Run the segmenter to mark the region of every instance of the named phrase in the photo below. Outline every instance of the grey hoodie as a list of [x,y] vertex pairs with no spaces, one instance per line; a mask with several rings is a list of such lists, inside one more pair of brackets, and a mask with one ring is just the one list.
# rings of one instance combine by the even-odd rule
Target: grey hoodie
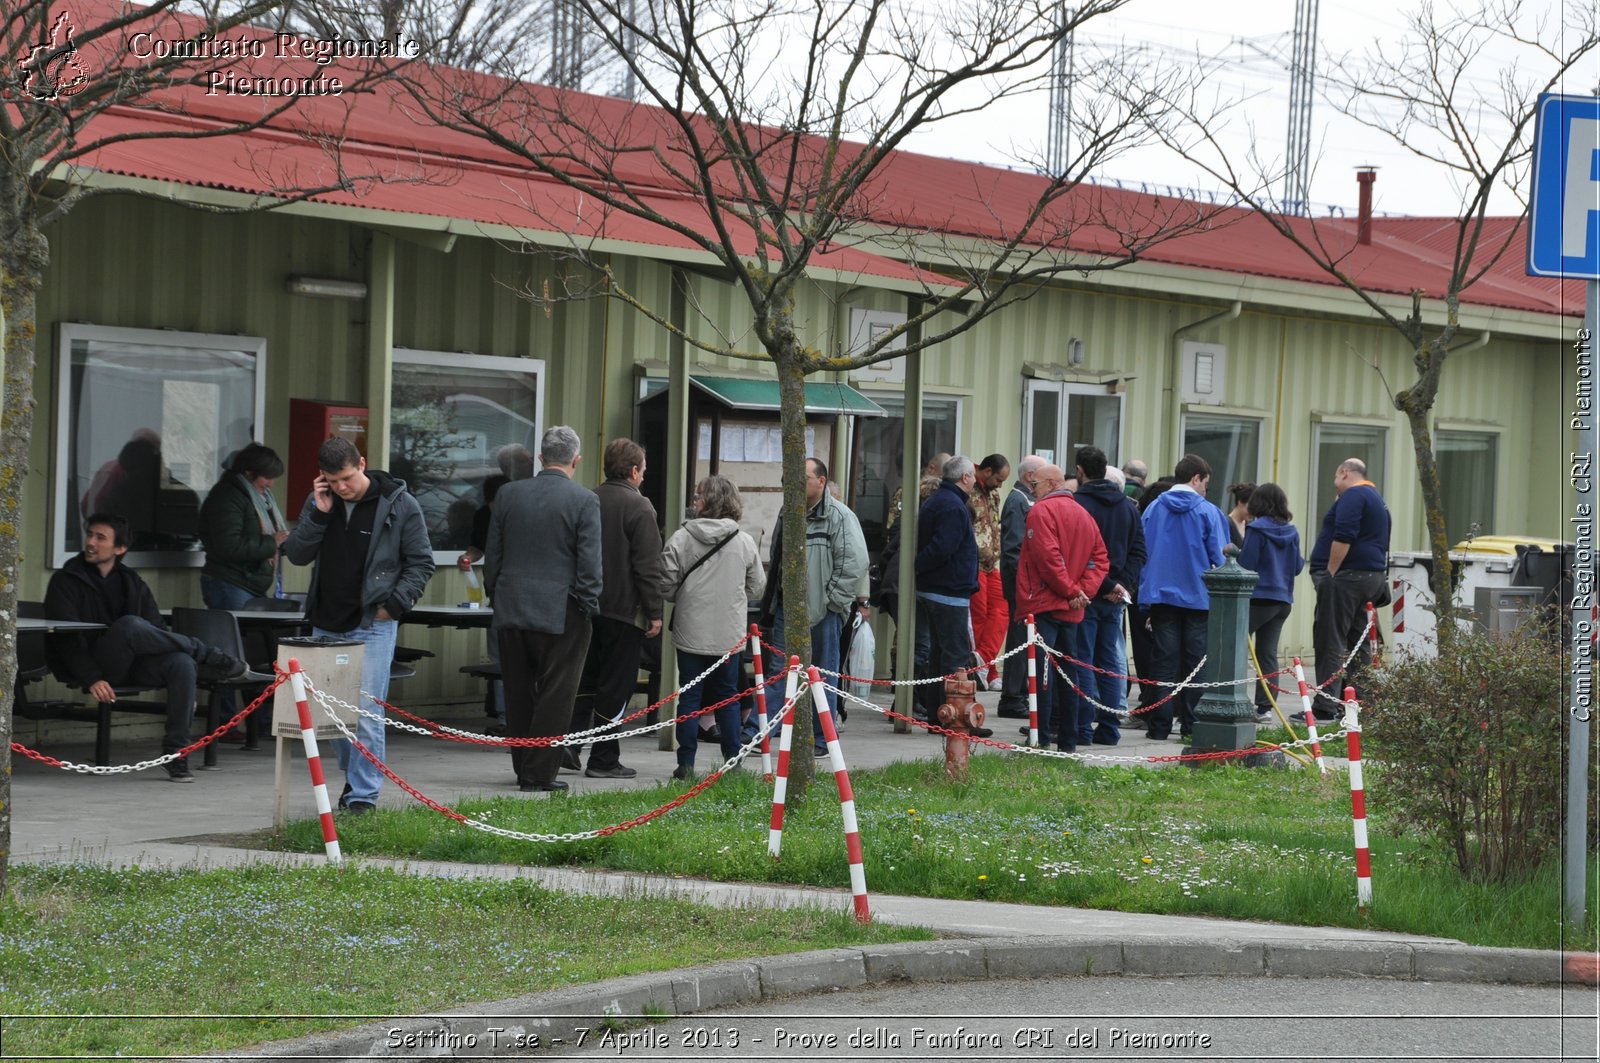
[[[694,518],[685,523],[667,542],[662,557],[662,595],[666,601],[675,603],[671,633],[676,649],[707,656],[719,656],[749,632],[748,601],[760,597],[764,585],[763,570],[753,539],[731,519]],[[692,566],[731,534],[735,537],[690,574]]]

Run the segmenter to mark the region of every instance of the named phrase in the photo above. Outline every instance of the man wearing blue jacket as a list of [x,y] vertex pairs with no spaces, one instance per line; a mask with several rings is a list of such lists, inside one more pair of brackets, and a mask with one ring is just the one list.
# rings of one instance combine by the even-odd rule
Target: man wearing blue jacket
[[[1313,633],[1318,686],[1327,682],[1339,669],[1352,648],[1360,646],[1353,664],[1356,671],[1370,663],[1369,642],[1361,637],[1366,624],[1365,603],[1379,605],[1387,603],[1386,575],[1392,518],[1375,486],[1368,478],[1364,461],[1351,457],[1340,464],[1333,475],[1337,496],[1325,515],[1309,561],[1316,599]],[[1352,681],[1361,697],[1360,683]],[[1329,690],[1338,698],[1342,690]]]
[[[1076,455],[1076,471],[1081,484],[1074,497],[1099,527],[1108,555],[1107,575],[1078,628],[1077,659],[1093,664],[1100,672],[1087,672],[1079,684],[1108,709],[1120,711],[1125,707],[1126,690],[1123,616],[1126,603],[1131,601],[1147,556],[1141,517],[1135,502],[1107,476],[1107,458],[1103,450],[1093,445],[1080,448]],[[1120,718],[1113,712],[1097,709],[1082,700],[1078,716],[1079,742],[1114,745],[1120,740]]]
[[[929,678],[958,672],[971,661],[970,599],[978,590],[978,553],[968,501],[977,479],[972,459],[957,455],[944,463],[940,485],[918,511],[916,564],[916,623],[930,640],[928,659],[917,678]],[[916,688],[922,717],[937,724],[937,709],[944,699],[943,684],[929,683]]]
[[[1141,518],[1148,557],[1140,575],[1138,598],[1141,607],[1150,609],[1153,669],[1162,697],[1169,695],[1179,679],[1187,677],[1205,656],[1207,647],[1209,594],[1201,574],[1223,563],[1223,548],[1232,541],[1226,516],[1204,497],[1211,470],[1205,459],[1188,453],[1175,465],[1175,485],[1155,500]],[[1175,711],[1184,737],[1192,733],[1193,711],[1204,691],[1192,686],[1149,714],[1148,737],[1161,741],[1170,735]],[[1202,673],[1194,681],[1206,679]]]

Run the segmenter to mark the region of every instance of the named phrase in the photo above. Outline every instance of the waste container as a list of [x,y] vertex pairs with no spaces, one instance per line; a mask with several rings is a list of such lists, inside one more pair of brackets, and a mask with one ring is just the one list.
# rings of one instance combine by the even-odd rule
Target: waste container
[[[1531,536],[1506,535],[1481,537],[1456,544],[1449,553],[1456,603],[1466,611],[1458,621],[1462,630],[1512,631],[1547,601],[1559,601],[1563,563],[1570,588],[1569,545],[1556,540]],[[1396,604],[1394,644],[1397,649],[1430,656],[1436,652],[1436,618],[1431,584],[1432,554],[1426,551],[1393,551],[1389,556],[1389,574]],[[1540,588],[1534,592],[1512,588]]]
[[[286,672],[290,658],[298,659],[303,671],[317,689],[350,705],[359,705],[365,644],[360,641],[329,636],[284,637],[278,640],[278,665]],[[299,739],[302,733],[292,682],[285,682],[275,692],[272,735],[279,737]],[[329,718],[328,711],[313,700],[310,706],[315,733],[319,740],[339,737],[342,733]],[[351,731],[355,730],[358,714],[330,702],[328,706]]]

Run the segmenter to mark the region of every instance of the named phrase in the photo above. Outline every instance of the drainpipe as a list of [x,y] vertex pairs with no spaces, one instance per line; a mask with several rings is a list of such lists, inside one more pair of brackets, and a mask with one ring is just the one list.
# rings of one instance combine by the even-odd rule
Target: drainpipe
[[1485,347],[1492,337],[1492,333],[1484,330],[1476,339],[1457,347],[1451,348],[1449,353],[1454,354],[1464,353]]
[[1187,335],[1206,328],[1235,320],[1242,313],[1242,301],[1235,300],[1229,309],[1195,322],[1178,327],[1172,332],[1166,379],[1166,406],[1169,412],[1163,437],[1164,451],[1168,456],[1168,465],[1161,465],[1159,459],[1154,467],[1170,468],[1180,456],[1181,440],[1179,436],[1179,426],[1181,418],[1181,390],[1179,384],[1181,369],[1181,340]]

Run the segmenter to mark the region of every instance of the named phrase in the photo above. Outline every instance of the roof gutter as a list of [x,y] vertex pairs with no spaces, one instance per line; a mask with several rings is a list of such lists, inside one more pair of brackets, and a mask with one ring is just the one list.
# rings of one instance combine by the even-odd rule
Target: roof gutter
[[1181,440],[1179,436],[1179,428],[1182,412],[1179,382],[1181,370],[1181,340],[1187,335],[1217,325],[1235,320],[1242,314],[1242,301],[1235,300],[1228,309],[1195,322],[1183,325],[1174,330],[1171,336],[1165,387],[1165,403],[1169,413],[1163,436],[1165,452],[1174,464],[1180,456]]

